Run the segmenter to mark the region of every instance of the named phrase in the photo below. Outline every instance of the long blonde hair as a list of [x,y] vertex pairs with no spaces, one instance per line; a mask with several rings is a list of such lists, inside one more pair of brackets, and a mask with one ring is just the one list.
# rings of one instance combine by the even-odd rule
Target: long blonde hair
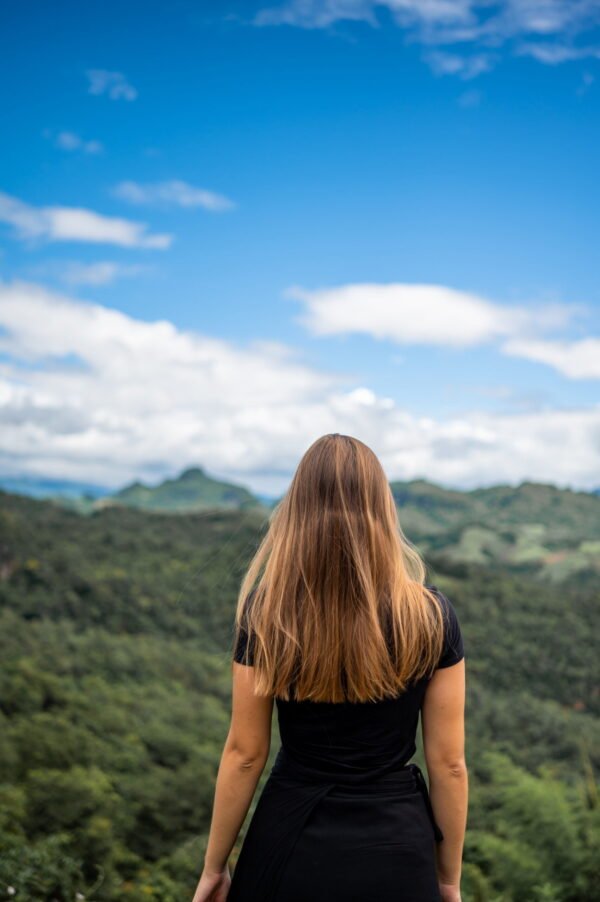
[[426,567],[418,551],[403,534],[391,488],[376,454],[359,439],[333,432],[316,440],[303,455],[288,489],[269,517],[269,528],[256,551],[240,587],[235,617],[235,642],[245,629],[248,648],[253,647],[254,693],[282,698],[331,702],[372,701],[404,691],[410,681],[431,674],[442,652],[444,622],[442,605],[435,593],[425,587]]

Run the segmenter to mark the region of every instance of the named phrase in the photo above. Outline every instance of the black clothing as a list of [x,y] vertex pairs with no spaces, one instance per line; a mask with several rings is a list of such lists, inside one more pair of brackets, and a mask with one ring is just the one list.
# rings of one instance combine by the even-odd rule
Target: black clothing
[[[233,876],[228,902],[386,902],[437,902],[440,898],[435,869],[435,842],[444,839],[433,816],[425,778],[416,763],[408,763],[414,752],[418,719],[428,680],[424,677],[395,698],[363,703],[330,703],[276,699],[281,747],[250,822]],[[465,657],[461,629],[452,602],[433,585],[428,585],[443,602],[445,618],[445,641],[438,667],[449,667]],[[242,630],[233,656],[240,664],[247,644],[247,634]]]

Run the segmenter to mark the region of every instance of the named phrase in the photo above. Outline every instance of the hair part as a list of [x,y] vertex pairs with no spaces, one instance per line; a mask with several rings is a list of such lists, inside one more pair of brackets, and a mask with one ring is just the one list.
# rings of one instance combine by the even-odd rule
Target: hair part
[[426,570],[422,557],[402,531],[392,491],[379,459],[366,444],[350,436],[333,433],[318,438],[303,455],[288,489],[269,517],[269,527],[249,566],[240,587],[235,618],[236,642],[240,629],[245,629],[253,654],[255,694],[290,699],[334,702],[349,701],[374,701],[401,693],[409,683],[433,672],[442,651],[444,625],[442,605],[435,593],[425,586]]

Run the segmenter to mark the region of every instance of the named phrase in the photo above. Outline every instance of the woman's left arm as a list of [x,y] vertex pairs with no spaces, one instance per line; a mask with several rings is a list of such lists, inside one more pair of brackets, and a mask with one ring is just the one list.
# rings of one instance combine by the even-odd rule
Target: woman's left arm
[[231,724],[221,757],[215,788],[212,817],[203,870],[193,901],[200,902],[221,898],[220,891],[228,888],[229,882],[228,859],[248,811],[258,783],[269,756],[271,737],[273,698],[254,695],[254,668],[233,661]]

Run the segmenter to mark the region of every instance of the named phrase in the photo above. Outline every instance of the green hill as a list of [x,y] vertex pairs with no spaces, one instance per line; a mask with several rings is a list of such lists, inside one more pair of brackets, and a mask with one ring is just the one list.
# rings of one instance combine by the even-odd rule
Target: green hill
[[391,483],[404,532],[416,541],[425,555],[443,556],[451,563],[470,563],[517,571],[558,583],[576,576],[581,583],[596,585],[600,572],[600,498],[597,494],[561,489],[551,485],[525,482],[516,487],[496,486],[464,492],[444,488],[423,480]]
[[43,498],[65,508],[85,514],[113,505],[141,508],[150,511],[165,511],[174,513],[198,511],[216,508],[241,510],[251,508],[268,509],[273,505],[268,499],[256,496],[244,486],[211,478],[202,467],[189,467],[176,477],[164,480],[156,485],[149,485],[137,480],[115,492],[93,486],[56,480],[0,480],[0,487],[6,491],[36,498]]
[[247,489],[236,484],[220,481],[209,477],[202,467],[191,467],[182,472],[177,478],[165,480],[155,487],[149,486],[137,481],[113,494],[101,504],[113,503],[150,510],[176,512],[202,510],[216,507],[238,509],[262,506],[260,501]]
[[553,541],[565,541],[573,537],[584,538],[596,533],[600,538],[600,498],[597,494],[558,488],[552,485],[525,481],[515,487],[500,485],[466,491],[447,489],[425,480],[414,480],[405,482],[392,482],[391,487],[401,515],[409,528],[430,535],[479,522],[497,529],[520,525],[526,522],[540,522],[547,526],[549,538]]
[[[416,542],[424,555],[444,558],[448,567],[466,564],[478,564],[502,570],[508,567],[513,571],[559,584],[576,577],[581,584],[594,585],[600,574],[600,497],[597,492],[581,492],[526,481],[515,487],[501,485],[469,491],[449,489],[422,479],[391,482],[403,531]],[[153,486],[137,481],[112,494],[96,497],[91,493],[80,495],[73,488],[47,499],[83,515],[112,506],[132,507],[155,512],[182,513],[214,509],[235,510],[253,509],[266,514],[278,499],[259,498],[245,487],[211,478],[202,467],[189,467],[178,476]]]
[[[176,515],[114,504],[85,516],[45,501],[0,492],[0,899],[72,902],[78,893],[95,902],[175,902],[192,898],[210,822],[215,776],[229,721],[234,607],[240,579],[267,526],[265,508],[211,509]],[[597,896],[596,841],[600,824],[596,775],[600,760],[600,703],[594,671],[600,633],[597,585],[575,578],[555,586],[538,571],[523,572],[520,565],[456,561],[432,548],[427,557],[430,579],[453,599],[463,630],[467,660],[467,754],[471,782],[463,902],[592,901]],[[422,484],[450,519],[453,502],[464,517],[431,534],[430,541],[451,547],[470,525],[466,505],[483,503],[479,496],[453,498]],[[557,502],[582,540],[588,509],[583,500],[559,494]],[[542,485],[538,510],[554,496]],[[530,507],[513,498],[511,517]],[[271,762],[279,746],[275,722]],[[490,544],[497,532],[488,524]],[[415,759],[424,767],[421,749]]]

